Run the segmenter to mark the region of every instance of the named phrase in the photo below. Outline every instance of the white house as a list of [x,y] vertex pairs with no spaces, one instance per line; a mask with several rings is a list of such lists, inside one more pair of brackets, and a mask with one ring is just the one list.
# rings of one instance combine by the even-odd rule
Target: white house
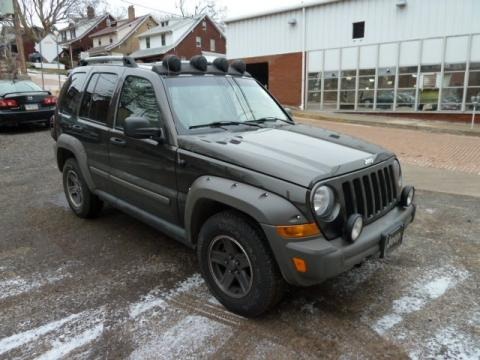
[[228,59],[243,58],[247,63],[247,70],[268,86],[281,102],[314,110],[373,111],[422,112],[452,112],[458,115],[472,109],[471,97],[480,94],[480,0],[315,0],[300,5],[230,19],[226,21],[228,38],[227,55]]

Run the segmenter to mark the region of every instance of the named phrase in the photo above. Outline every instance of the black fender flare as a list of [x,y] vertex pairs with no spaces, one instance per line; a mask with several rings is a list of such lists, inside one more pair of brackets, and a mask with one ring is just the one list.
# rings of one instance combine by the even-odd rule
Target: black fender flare
[[95,189],[95,186],[89,170],[88,165],[87,155],[85,149],[83,145],[78,139],[73,136],[68,134],[62,133],[58,138],[55,147],[55,153],[57,160],[57,165],[59,166],[59,170],[62,171],[60,168],[59,163],[58,153],[60,149],[65,149],[73,153],[80,168],[83,177],[89,188],[92,193]]
[[185,209],[185,225],[187,241],[193,244],[194,242],[192,231],[193,216],[195,216],[196,206],[202,200],[209,200],[218,202],[227,205],[244,213],[256,220],[259,224],[278,225],[288,225],[303,224],[308,222],[307,218],[303,215],[301,211],[296,207],[287,199],[263,189],[228,179],[214,176],[203,176],[196,179],[190,188],[187,197]]

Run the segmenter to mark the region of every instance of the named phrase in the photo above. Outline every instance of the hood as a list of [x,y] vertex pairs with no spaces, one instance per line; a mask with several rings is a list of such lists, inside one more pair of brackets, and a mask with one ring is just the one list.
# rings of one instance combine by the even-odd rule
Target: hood
[[346,173],[370,166],[387,159],[394,155],[380,147],[346,135],[307,125],[293,125],[276,128],[267,128],[237,132],[218,132],[199,135],[187,135],[179,136],[178,141],[181,148],[259,172],[303,186],[308,187],[320,180]]

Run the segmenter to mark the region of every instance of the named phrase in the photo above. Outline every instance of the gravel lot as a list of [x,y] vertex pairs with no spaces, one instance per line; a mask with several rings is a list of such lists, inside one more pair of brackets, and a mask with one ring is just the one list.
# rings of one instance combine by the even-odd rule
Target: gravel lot
[[31,128],[0,132],[0,358],[138,359],[161,358],[273,359],[362,358],[401,358],[478,359],[480,355],[480,202],[478,198],[421,191],[417,193],[418,211],[416,221],[407,232],[404,246],[387,260],[374,260],[319,286],[292,290],[278,308],[261,319],[248,320],[227,312],[208,292],[199,274],[194,252],[117,210],[107,207],[97,220],[81,220],[70,212],[63,194],[60,174],[56,168],[52,148],[53,142],[46,130]]

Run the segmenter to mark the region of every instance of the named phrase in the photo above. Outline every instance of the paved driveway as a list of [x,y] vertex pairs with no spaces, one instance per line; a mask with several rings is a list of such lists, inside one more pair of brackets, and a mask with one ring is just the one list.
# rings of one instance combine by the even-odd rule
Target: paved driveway
[[97,220],[81,220],[70,213],[62,191],[60,173],[56,169],[49,132],[30,129],[0,133],[0,358],[81,359],[104,359],[201,358],[234,359],[403,358],[478,359],[480,355],[480,239],[480,202],[477,198],[421,191],[417,194],[419,207],[416,220],[407,233],[404,246],[388,260],[374,260],[322,285],[304,289],[293,289],[273,312],[258,320],[248,320],[227,312],[208,292],[199,274],[194,254],[188,249],[128,216],[108,207]]

